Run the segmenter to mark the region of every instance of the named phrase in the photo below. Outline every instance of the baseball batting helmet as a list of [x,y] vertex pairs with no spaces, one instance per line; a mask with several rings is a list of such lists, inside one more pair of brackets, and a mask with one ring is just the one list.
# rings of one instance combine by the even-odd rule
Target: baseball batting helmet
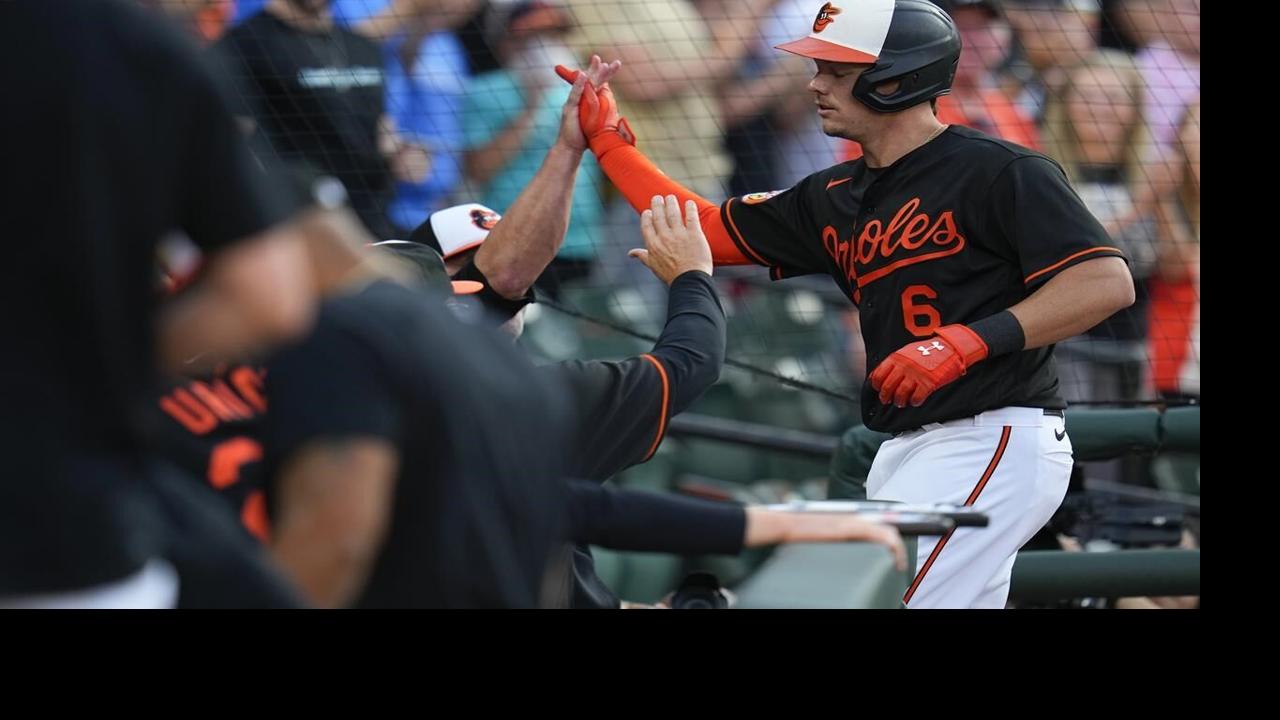
[[[808,37],[776,46],[781,50],[824,61],[871,64],[856,81],[852,91],[854,97],[875,111],[885,113],[897,112],[949,93],[954,78],[961,49],[960,35],[952,19],[936,5],[925,0],[832,0],[821,5]],[[899,80],[899,88],[885,96],[874,92],[875,86]]]

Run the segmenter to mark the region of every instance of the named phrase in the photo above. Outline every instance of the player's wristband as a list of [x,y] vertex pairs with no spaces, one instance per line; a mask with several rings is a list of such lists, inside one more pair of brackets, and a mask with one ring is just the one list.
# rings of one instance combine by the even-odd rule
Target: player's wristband
[[493,290],[488,280],[484,275],[475,265],[473,258],[451,278],[456,281],[461,280],[477,281],[483,285],[483,289],[477,294],[477,298],[492,312],[499,316],[505,321],[513,317],[525,306],[537,300],[532,288],[521,297],[516,299],[505,298]]
[[608,130],[596,133],[588,139],[589,147],[597,159],[601,159],[612,150],[622,147],[636,147],[635,136],[625,118],[621,118],[617,130]]
[[1020,351],[1025,347],[1025,332],[1017,319],[1010,311],[1006,310],[968,325],[969,329],[979,336],[987,346],[988,350],[987,357],[993,357]]

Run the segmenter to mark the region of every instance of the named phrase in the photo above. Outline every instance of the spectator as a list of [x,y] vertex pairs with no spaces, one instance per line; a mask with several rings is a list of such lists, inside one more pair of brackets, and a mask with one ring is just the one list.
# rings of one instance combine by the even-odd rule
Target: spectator
[[1068,69],[1091,55],[1096,48],[1100,19],[1097,0],[1004,0],[1004,12],[1015,33],[1017,52],[1003,72],[1003,89],[1014,98],[1022,111],[1038,122],[1042,120],[1045,100],[1051,89],[1063,82]]
[[1088,331],[1085,335],[1058,344],[1058,356],[1063,395],[1069,401],[1134,401],[1141,394],[1146,353],[1147,279],[1154,268],[1156,257],[1155,220],[1151,214],[1135,212],[1135,199],[1148,186],[1143,157],[1150,144],[1142,113],[1143,80],[1131,57],[1118,50],[1100,50],[1070,71],[1064,82],[1047,98],[1044,131],[1045,152],[1058,161],[1088,208],[1110,233],[1113,244],[1126,254],[1135,283],[1136,302]]
[[394,177],[413,174],[412,152],[405,152],[385,111],[386,75],[377,43],[334,23],[329,0],[270,0],[262,11],[230,30],[216,46],[235,78],[241,81],[243,101],[239,110],[287,162],[305,161],[340,180],[347,187],[353,208],[372,234],[386,238],[394,234],[387,216]]
[[237,25],[261,11],[266,4],[268,0],[234,0],[234,12],[232,20],[232,25]]
[[1162,199],[1159,208],[1159,248],[1156,273],[1151,281],[1150,334],[1150,356],[1155,389],[1162,396],[1172,398],[1200,396],[1200,102],[1198,97],[1188,108],[1178,136],[1178,183],[1175,193]]
[[1145,80],[1144,114],[1151,129],[1156,148],[1156,157],[1173,157],[1176,164],[1179,123],[1190,103],[1198,97],[1200,90],[1200,17],[1198,0],[1122,0],[1120,14],[1139,47],[1134,57]]
[[334,7],[336,20],[382,44],[387,75],[387,111],[399,133],[412,140],[412,147],[422,148],[423,155],[415,157],[414,172],[398,176],[389,214],[400,238],[427,219],[428,214],[448,204],[458,193],[464,178],[461,165],[463,96],[471,72],[466,50],[454,30],[464,24],[479,6],[479,0],[336,0]]
[[[574,66],[578,61],[563,40],[574,22],[562,5],[554,1],[531,0],[516,3],[491,12],[486,33],[503,66],[479,75],[469,85],[463,105],[466,174],[482,203],[505,212],[530,183],[558,137],[561,108],[571,89],[552,70],[558,64]],[[540,288],[558,298],[560,284],[589,275],[596,253],[594,242],[604,215],[599,192],[600,172],[593,157],[586,158],[575,179],[570,221],[563,245],[539,282]]]
[[992,0],[951,0],[939,3],[952,17],[960,32],[964,48],[961,54],[951,94],[938,99],[938,116],[941,123],[965,125],[1032,149],[1040,149],[1039,134],[1033,119],[1013,102],[1012,98],[995,86],[994,71],[1007,56],[1012,46],[1012,29]]

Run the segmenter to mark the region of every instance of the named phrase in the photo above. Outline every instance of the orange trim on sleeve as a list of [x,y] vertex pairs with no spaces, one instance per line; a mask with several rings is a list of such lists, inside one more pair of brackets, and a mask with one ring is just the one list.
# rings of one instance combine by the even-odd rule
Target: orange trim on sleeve
[[1117,248],[1104,246],[1091,248],[1074,254],[1050,266],[1031,274],[1025,278],[1024,284],[1027,284],[1036,278],[1044,274],[1052,271],[1082,256],[1093,253],[1107,251],[1123,256],[1123,252]]
[[256,490],[247,497],[241,511],[241,521],[245,528],[262,543],[266,544],[270,543],[270,525],[269,516],[266,510],[265,496],[262,490]]
[[725,204],[724,209],[724,215],[728,218],[729,224],[736,239],[735,244],[737,249],[743,254],[750,257],[751,261],[759,265],[770,267],[773,265],[763,259],[745,240],[745,238],[737,227],[732,215],[732,206],[734,199],[730,198]]
[[653,364],[657,369],[662,381],[662,402],[657,434],[650,448],[641,462],[649,460],[657,450],[664,436],[667,423],[668,404],[670,393],[669,381],[665,369],[659,360],[647,353],[640,356]]

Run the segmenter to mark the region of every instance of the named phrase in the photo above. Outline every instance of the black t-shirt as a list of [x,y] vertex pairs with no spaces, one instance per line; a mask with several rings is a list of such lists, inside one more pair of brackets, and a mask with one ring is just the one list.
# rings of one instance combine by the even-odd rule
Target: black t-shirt
[[575,424],[562,384],[538,375],[511,343],[486,327],[463,324],[436,296],[381,280],[354,294],[324,303],[313,334],[268,362],[267,393],[271,410],[265,422],[269,509],[275,503],[274,477],[292,453],[314,441],[352,436],[383,438],[400,451],[391,528],[358,604],[365,607],[532,607],[538,605],[545,572],[561,554],[566,508],[565,466],[572,447],[571,430]]
[[0,436],[6,468],[0,475],[0,593],[51,592],[119,579],[153,552],[136,514],[145,430],[154,382],[154,249],[166,233],[184,233],[207,254],[285,218],[290,210],[251,158],[229,108],[229,94],[183,35],[131,3],[81,0],[55,3],[26,0],[0,3],[0,81],[12,98],[23,98],[0,115],[0,165],[8,247],[0,271],[0,303],[5,349],[0,355],[0,398],[7,409]]
[[265,369],[257,365],[236,363],[222,366],[197,378],[168,378],[154,406],[158,415],[156,443],[158,453],[193,479],[215,490],[237,514],[245,531],[264,543],[269,539],[269,526],[265,506],[261,435],[266,410]]
[[[744,256],[771,269],[774,279],[805,274],[829,274],[859,308],[869,372],[905,344],[930,337],[940,325],[972,323],[1015,305],[1063,269],[1092,258],[1122,255],[1073,190],[1059,166],[1042,155],[956,125],[870,178],[863,158],[813,174],[789,190],[733,198],[722,205],[722,217]],[[1050,346],[988,359],[970,368],[964,377],[936,391],[921,407],[882,405],[868,382],[863,389],[863,419],[868,428],[896,432],[1006,406],[1063,408]]]
[[252,118],[281,158],[289,162],[303,160],[338,178],[348,189],[351,205],[372,233],[384,240],[394,236],[385,213],[393,188],[389,166],[377,144],[379,122],[385,111],[383,57],[377,43],[336,24],[331,30],[313,32],[296,28],[264,10],[230,30],[214,48],[240,85],[242,96],[241,114]]

